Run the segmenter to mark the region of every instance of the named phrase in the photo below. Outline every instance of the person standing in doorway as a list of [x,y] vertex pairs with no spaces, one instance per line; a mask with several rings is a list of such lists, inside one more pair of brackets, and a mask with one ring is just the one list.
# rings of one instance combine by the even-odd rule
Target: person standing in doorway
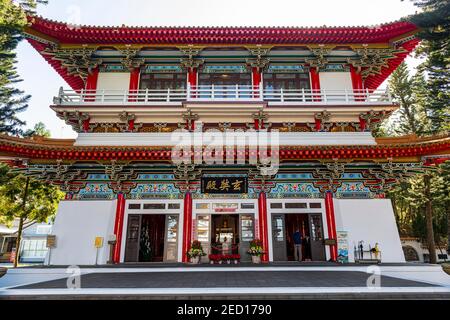
[[296,230],[293,235],[294,247],[294,257],[295,261],[297,261],[301,262],[302,260],[302,236],[298,228]]
[[227,255],[231,254],[231,251],[230,248],[231,250],[230,246],[231,248],[230,241],[226,238],[228,237],[224,237],[224,240],[222,244],[222,253],[223,255]]

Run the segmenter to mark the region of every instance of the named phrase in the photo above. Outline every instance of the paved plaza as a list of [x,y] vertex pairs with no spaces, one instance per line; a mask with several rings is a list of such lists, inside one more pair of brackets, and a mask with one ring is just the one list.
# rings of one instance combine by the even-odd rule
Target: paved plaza
[[[364,266],[340,266],[332,264],[310,265],[221,266],[162,266],[122,265],[114,267],[80,268],[77,289],[67,289],[67,279],[71,275],[66,268],[36,267],[10,269],[6,275],[0,279],[0,299],[158,299],[318,299],[450,299],[450,278],[439,266],[398,264],[372,267]],[[381,274],[377,286],[368,285],[368,280],[373,285],[373,270]]]

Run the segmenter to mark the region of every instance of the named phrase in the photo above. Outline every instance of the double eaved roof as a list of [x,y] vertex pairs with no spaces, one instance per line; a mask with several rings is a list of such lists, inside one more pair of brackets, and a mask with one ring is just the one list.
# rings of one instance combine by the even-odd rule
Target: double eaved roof
[[[373,26],[339,27],[179,27],[108,27],[77,25],[49,20],[38,16],[28,16],[30,23],[26,30],[28,40],[37,51],[41,52],[48,48],[50,42],[54,44],[79,45],[121,45],[176,46],[195,45],[214,46],[279,45],[337,44],[336,45],[390,44],[394,47],[402,49],[389,59],[379,72],[369,75],[365,80],[365,87],[369,89],[375,89],[385,80],[415,47],[418,43],[418,39],[414,38],[414,34],[419,29],[413,24],[406,21],[400,21]],[[84,89],[84,81],[79,75],[68,72],[59,60],[53,58],[49,55],[42,55],[74,90]]]
[[322,44],[330,43],[339,44],[374,43],[386,43],[402,35],[416,31],[417,27],[409,22],[401,21],[372,26],[340,27],[216,27],[133,27],[119,26],[103,27],[82,25],[78,26],[46,19],[32,15],[29,19],[31,25],[30,28],[64,43],[85,44],[91,43],[102,44],[219,44]]

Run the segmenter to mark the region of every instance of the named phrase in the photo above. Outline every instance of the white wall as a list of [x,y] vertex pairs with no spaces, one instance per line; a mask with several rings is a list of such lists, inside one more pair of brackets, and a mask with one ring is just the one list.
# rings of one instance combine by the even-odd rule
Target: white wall
[[354,263],[354,246],[358,241],[363,240],[365,245],[364,248],[367,249],[369,244],[373,246],[378,242],[381,252],[382,262],[405,262],[398,231],[395,220],[391,202],[389,199],[334,199],[336,226],[337,231],[347,231],[349,239],[348,243],[349,247],[349,261]]
[[[116,200],[69,201],[61,201],[59,205],[54,226],[51,233],[56,236],[56,248],[51,249],[50,262],[51,265],[95,265],[96,249],[94,245],[95,237],[104,237],[103,247],[99,249],[98,258],[98,264],[106,264],[109,257],[109,247],[107,243],[109,237],[113,232],[116,208]],[[48,264],[48,254],[46,261]]]
[[119,90],[128,91],[130,83],[130,72],[99,72],[97,84],[97,90]]
[[[141,133],[126,133],[123,132],[119,133],[79,133],[74,146],[99,146],[97,145],[107,146],[173,146],[182,141],[193,141],[193,143],[201,143],[201,140],[195,140],[195,134],[187,132],[177,133]],[[278,139],[274,138],[268,139],[267,143],[270,144],[299,146],[298,145],[306,146],[309,145],[376,145],[376,141],[370,132],[279,132]],[[205,139],[217,137],[223,137],[222,133],[218,134],[213,132],[204,134]],[[228,145],[235,145],[235,139],[224,139],[224,143]],[[237,138],[241,133],[237,132],[232,135]]]
[[320,82],[320,88],[323,90],[347,90],[351,91],[353,88],[350,72],[319,72]]

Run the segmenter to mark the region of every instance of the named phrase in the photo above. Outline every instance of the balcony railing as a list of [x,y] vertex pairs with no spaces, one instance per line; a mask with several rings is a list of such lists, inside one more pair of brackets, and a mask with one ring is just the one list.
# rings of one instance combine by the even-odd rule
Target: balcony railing
[[81,90],[77,91],[60,89],[58,97],[55,97],[54,102],[57,105],[93,104],[108,105],[137,105],[168,104],[179,105],[183,102],[188,101],[219,101],[227,102],[234,101],[240,102],[255,101],[264,101],[270,104],[289,104],[293,105],[326,104],[392,104],[392,100],[389,92],[382,90],[321,90],[299,89],[276,89],[238,85],[234,86],[193,86],[186,89],[174,89],[156,90],[148,89],[131,91],[125,90]]

